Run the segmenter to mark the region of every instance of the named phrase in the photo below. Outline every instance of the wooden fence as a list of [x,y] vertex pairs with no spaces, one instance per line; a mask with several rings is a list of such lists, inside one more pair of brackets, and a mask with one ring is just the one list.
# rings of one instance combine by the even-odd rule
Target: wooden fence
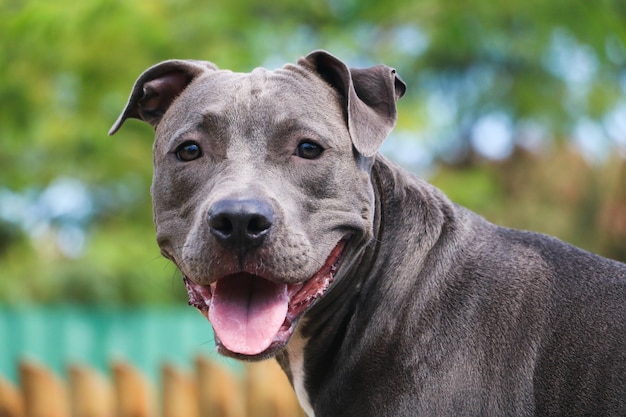
[[239,375],[206,358],[197,357],[192,372],[186,372],[166,363],[161,368],[161,380],[158,389],[133,366],[124,362],[116,362],[111,365],[110,378],[87,366],[73,365],[68,366],[66,381],[42,365],[24,360],[19,365],[19,385],[0,377],[0,417],[229,417],[304,417],[286,377],[274,361],[269,361],[246,365],[244,375]]

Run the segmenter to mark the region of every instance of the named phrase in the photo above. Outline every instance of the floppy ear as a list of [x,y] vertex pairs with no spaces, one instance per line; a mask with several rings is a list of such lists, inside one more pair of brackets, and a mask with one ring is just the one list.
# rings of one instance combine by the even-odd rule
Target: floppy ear
[[109,131],[109,135],[113,135],[122,125],[127,118],[134,118],[142,120],[156,128],[165,113],[174,100],[194,79],[205,72],[217,70],[215,65],[206,61],[184,60],[168,60],[155,65],[149,68],[141,74],[135,83],[125,108]]
[[343,98],[347,116],[348,129],[354,146],[358,152],[367,157],[373,156],[377,151],[379,147],[394,127],[397,119],[396,101],[403,96],[406,90],[406,85],[396,73],[395,69],[382,65],[364,69],[349,69],[342,61],[325,51],[315,51],[299,61],[299,64],[312,68],[325,80],[339,92]]

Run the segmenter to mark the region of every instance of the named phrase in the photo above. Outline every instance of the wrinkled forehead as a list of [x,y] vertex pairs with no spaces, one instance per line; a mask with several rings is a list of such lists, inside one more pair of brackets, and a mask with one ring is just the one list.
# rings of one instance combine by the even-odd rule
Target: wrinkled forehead
[[323,122],[343,120],[343,111],[339,95],[334,89],[318,76],[300,67],[293,66],[272,71],[260,68],[248,73],[237,73],[226,71],[209,72],[193,81],[173,104],[162,122],[163,128],[167,130],[168,120],[175,114],[176,124],[180,126],[181,118],[197,119],[202,116],[216,114],[236,122],[245,119],[268,123],[294,119],[316,120]]

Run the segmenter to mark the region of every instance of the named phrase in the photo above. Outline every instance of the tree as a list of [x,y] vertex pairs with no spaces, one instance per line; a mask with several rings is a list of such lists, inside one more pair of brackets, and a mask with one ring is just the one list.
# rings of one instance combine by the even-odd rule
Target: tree
[[[519,185],[528,169],[541,171],[557,153],[573,144],[595,169],[587,171],[590,183],[581,185],[581,194],[599,197],[575,201],[566,207],[588,215],[571,215],[572,223],[547,230],[615,257],[626,260],[625,233],[613,226],[624,221],[623,158],[626,153],[626,5],[620,0],[593,2],[570,0],[489,2],[485,0],[457,1],[358,1],[342,0],[262,3],[245,0],[225,2],[127,2],[120,0],[82,2],[0,1],[1,22],[0,65],[0,255],[4,279],[0,284],[0,295],[6,300],[25,300],[130,303],[184,299],[173,268],[160,258],[153,240],[148,192],[151,169],[149,126],[128,122],[122,137],[108,138],[106,132],[122,108],[134,79],[145,67],[170,57],[214,60],[220,67],[246,71],[257,65],[276,67],[318,48],[327,49],[354,66],[367,66],[383,62],[396,67],[409,86],[409,94],[401,101],[399,126],[383,150],[411,169],[430,172],[451,196],[508,225],[547,227],[555,222],[530,222],[538,217],[550,218],[564,206],[557,200],[546,208],[543,191]],[[523,197],[534,204],[528,215],[514,210],[508,199]],[[569,176],[556,175],[532,181],[559,195],[561,188],[549,186]],[[585,240],[587,223],[609,232],[610,238]],[[566,169],[589,169],[587,163],[572,162]],[[608,171],[613,183],[602,182]]]

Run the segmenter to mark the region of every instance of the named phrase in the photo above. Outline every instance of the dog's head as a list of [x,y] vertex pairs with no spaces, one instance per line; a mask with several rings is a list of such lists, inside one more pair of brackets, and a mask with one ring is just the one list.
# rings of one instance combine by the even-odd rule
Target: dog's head
[[161,252],[181,269],[191,304],[201,311],[213,324],[220,353],[241,358],[263,358],[273,354],[286,345],[298,321],[342,276],[350,261],[372,238],[374,197],[369,173],[374,154],[396,123],[396,102],[406,89],[394,70],[385,66],[351,70],[342,62],[326,52],[318,51],[277,71],[257,69],[248,74],[219,70],[209,62],[182,60],[166,61],[148,69],[137,79],[126,107],[109,133],[114,134],[128,117],[144,120],[156,129],[152,191],[154,220]]

